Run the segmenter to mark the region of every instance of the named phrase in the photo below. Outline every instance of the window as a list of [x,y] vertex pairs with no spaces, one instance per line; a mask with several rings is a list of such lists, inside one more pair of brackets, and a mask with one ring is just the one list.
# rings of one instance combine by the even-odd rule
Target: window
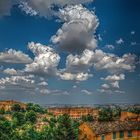
[[132,137],[132,131],[128,131],[128,137]]
[[103,133],[102,138],[101,140],[105,140],[105,137]]
[[124,132],[122,131],[120,131],[120,138],[124,138]]
[[113,132],[113,136],[112,139],[115,140],[116,138],[116,132]]

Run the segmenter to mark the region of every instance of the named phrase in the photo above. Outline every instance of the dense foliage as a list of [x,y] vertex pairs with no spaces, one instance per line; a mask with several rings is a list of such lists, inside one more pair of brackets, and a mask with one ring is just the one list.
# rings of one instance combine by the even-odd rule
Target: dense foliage
[[[53,114],[47,113],[47,110],[38,105],[30,103],[28,105],[27,103],[27,108],[21,108],[19,104],[17,104],[13,105],[10,112],[8,112],[8,113],[2,110],[0,114],[0,140],[77,140],[78,138],[78,130],[79,124],[77,121],[73,120],[68,116],[70,115],[65,114],[57,118],[52,115]],[[37,122],[40,120],[40,115],[48,115],[52,116],[48,119],[44,117],[41,121],[47,124],[42,127],[42,128],[38,130],[36,124],[37,126]],[[10,117],[10,119],[6,119],[5,115],[9,115]]]
[[92,115],[89,114],[87,115],[82,116],[82,121],[86,122],[90,122],[94,121],[94,119]]

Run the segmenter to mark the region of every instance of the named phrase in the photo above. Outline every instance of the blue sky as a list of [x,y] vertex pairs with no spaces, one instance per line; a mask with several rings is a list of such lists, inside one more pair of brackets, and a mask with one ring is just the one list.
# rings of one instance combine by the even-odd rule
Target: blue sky
[[[140,4],[139,0],[114,0],[113,2],[110,0],[103,1],[99,0],[94,1],[90,0],[66,1],[42,1],[41,6],[37,0],[20,1],[2,0],[0,3],[0,75],[0,99],[13,99],[23,101],[30,101],[39,103],[82,104],[91,104],[114,103],[139,103],[140,95],[139,93],[140,89],[139,85],[140,81],[140,62],[139,58],[140,54]],[[75,13],[72,15],[69,13],[71,12]],[[81,17],[76,13],[80,13]],[[57,32],[61,29],[61,33]]]

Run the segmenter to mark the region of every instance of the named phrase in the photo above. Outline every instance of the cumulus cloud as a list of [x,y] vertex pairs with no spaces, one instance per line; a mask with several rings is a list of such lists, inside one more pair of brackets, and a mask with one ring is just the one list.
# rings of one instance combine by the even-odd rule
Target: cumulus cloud
[[95,49],[97,45],[97,41],[94,34],[99,23],[98,19],[95,14],[96,13],[92,12],[85,8],[80,4],[81,5],[77,5],[73,6],[72,5],[68,6],[63,9],[60,9],[59,16],[59,17],[64,23],[61,28],[57,31],[56,35],[52,36],[51,41],[55,44],[56,44],[63,50],[70,52],[74,52],[78,51],[83,50],[86,48],[91,49]]
[[39,43],[34,44],[36,43],[31,42],[28,46],[31,51],[32,51],[35,56],[34,60],[31,64],[27,64],[25,68],[25,72],[32,73],[39,75],[46,74],[51,75],[55,75],[57,71],[57,67],[59,63],[60,60],[60,56],[54,51],[55,50],[47,46],[43,45]]
[[68,1],[60,0],[0,0],[0,17],[6,16],[10,16],[12,7],[15,5],[19,5],[19,8],[27,14],[32,15],[30,16],[34,16],[38,15],[44,17],[49,17],[47,16],[55,15],[56,11],[54,9],[55,6],[59,7],[63,7],[70,4],[83,4],[88,3],[94,1],[92,0],[66,0]]
[[94,1],[92,0],[65,0],[67,1],[61,0],[31,0],[27,1],[22,1],[22,3],[20,3],[20,7],[24,12],[25,10],[26,14],[34,15],[38,15],[42,17],[46,17],[45,18],[56,14],[56,11],[54,9],[55,6],[59,7],[63,7],[67,5],[71,5],[82,4]]
[[92,65],[93,64],[94,52],[90,50],[86,49],[86,51],[85,49],[81,55],[73,55],[71,54],[67,56],[66,61],[66,68],[60,71],[59,74],[60,78],[64,80],[73,80],[82,81],[86,80],[94,75],[90,74],[89,75],[90,69],[90,68]]
[[72,71],[77,72],[78,70],[78,72],[80,71],[84,71],[88,70],[89,67],[92,66],[94,57],[94,52],[90,50],[86,49],[86,51],[85,49],[81,55],[73,55],[71,54],[67,56],[66,63],[66,67],[67,71]]
[[89,77],[92,77],[92,74],[85,73],[79,72],[81,73],[74,73],[62,72],[64,73],[59,73],[60,78],[63,80],[70,80],[83,81],[87,80]]
[[4,88],[8,90],[9,89],[29,89],[33,88],[33,86],[35,82],[32,78],[34,77],[30,75],[28,76],[14,76],[3,78],[0,79],[0,86],[2,87],[6,87]]
[[125,54],[121,57],[119,57],[114,54],[106,53],[101,50],[96,50],[95,53],[95,61],[94,65],[97,70],[107,70],[108,72],[115,73],[119,73],[125,71],[134,71],[135,67],[135,60],[136,56],[131,54]]
[[20,5],[19,3],[19,8],[23,9],[21,10],[23,11],[28,15],[29,14],[31,16],[37,16],[38,14],[38,12],[34,10],[33,9],[33,8],[29,6],[27,1],[21,1]]
[[17,63],[21,64],[25,64],[33,62],[32,61],[32,60],[28,55],[23,53],[24,52],[14,50],[12,49],[7,50],[9,51],[4,52],[0,52],[0,63],[12,63],[19,64]]
[[15,69],[11,68],[8,68],[4,70],[3,71],[4,74],[13,75],[18,75],[18,73]]
[[125,79],[125,75],[123,74],[118,75],[114,74],[115,75],[110,75],[105,78],[103,78],[104,80],[109,81],[117,81],[124,80]]
[[[18,76],[13,76],[2,78],[0,78],[0,89],[1,93],[8,93],[13,92],[13,91],[17,93],[19,92],[19,94],[22,93],[37,94],[35,93],[40,94],[53,94],[51,95],[58,93],[58,90],[56,93],[56,90],[52,90],[48,89],[47,85],[48,85],[46,81],[39,80],[39,78],[33,75],[25,75],[21,76],[20,74],[20,76],[16,75]],[[60,93],[62,93],[61,91]]]
[[[61,78],[65,76],[67,77],[67,73],[70,75],[71,73],[71,75],[82,72],[83,73],[90,73],[90,69],[93,68],[99,71],[100,70],[105,70],[110,73],[115,75],[107,77],[106,80],[110,78],[111,79],[112,77],[112,80],[116,78],[117,79],[121,78],[123,79],[125,78],[124,74],[121,74],[121,72],[130,72],[134,71],[135,67],[135,61],[136,55],[126,54],[121,57],[119,57],[113,54],[103,52],[102,50],[94,50],[96,51],[85,49],[82,54],[77,55],[73,55],[71,54],[67,56],[66,61],[66,67],[62,72],[62,73],[66,73],[66,75],[61,76]],[[70,79],[71,78],[67,78],[65,79]],[[66,78],[62,78],[64,79]]]

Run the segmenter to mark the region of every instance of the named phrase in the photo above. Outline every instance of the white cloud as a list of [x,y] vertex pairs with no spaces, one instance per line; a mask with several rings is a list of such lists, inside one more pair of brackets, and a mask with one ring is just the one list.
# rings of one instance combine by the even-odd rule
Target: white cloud
[[[64,75],[61,73],[67,73],[63,76],[61,76],[61,78],[65,79],[65,78],[62,77],[66,77],[64,76],[68,77],[66,79],[71,79],[73,80],[75,78],[68,78],[69,76],[72,77],[76,74],[79,73],[89,73],[91,68],[92,67],[97,70],[105,70],[110,73],[115,75],[107,77],[106,80],[110,78],[111,79],[112,77],[112,80],[116,78],[121,79],[125,78],[124,74],[121,74],[121,72],[130,72],[134,71],[135,67],[135,57],[137,56],[129,54],[125,54],[121,57],[119,57],[113,54],[103,52],[102,50],[96,50],[94,51],[85,49],[82,54],[77,55],[73,55],[71,54],[67,56],[66,63],[66,68],[62,70],[60,75]],[[115,79],[114,81],[116,81]]]
[[116,40],[116,42],[119,46],[120,45],[124,43],[124,40],[121,38],[118,40]]
[[118,75],[114,74],[115,75],[110,75],[105,78],[104,79],[104,80],[109,81],[117,81],[124,80],[125,79],[125,75],[123,74]]
[[59,63],[60,59],[59,55],[54,51],[55,50],[47,46],[37,43],[36,44],[32,42],[33,43],[29,43],[28,48],[29,46],[29,49],[33,52],[35,56],[34,60],[31,64],[27,64],[25,70],[25,72],[32,73],[40,75],[45,74],[51,75],[55,75],[57,71],[57,67]]
[[59,18],[63,21],[65,22],[62,26],[57,32],[56,35],[52,36],[51,41],[55,44],[56,44],[63,50],[65,50],[69,52],[74,52],[83,50],[87,48],[90,49],[95,49],[97,45],[97,41],[95,38],[94,34],[98,26],[99,22],[95,14],[82,6],[83,5],[77,5],[73,6],[72,5],[65,7],[66,8],[60,10],[59,14]]
[[33,9],[33,8],[28,5],[28,2],[24,1],[20,3],[19,8],[23,9],[21,10],[23,11],[27,14],[31,15],[29,16],[34,16],[38,15],[38,12],[34,10]]
[[115,93],[120,94],[126,93],[124,92],[126,91],[118,90],[112,90],[108,89],[110,90],[106,89],[99,89],[98,91],[102,93],[111,94],[117,94]]
[[94,58],[95,62],[94,65],[97,70],[106,70],[112,73],[119,73],[125,71],[134,71],[135,67],[135,60],[136,56],[134,55],[129,54],[125,54],[121,57],[119,57],[113,54],[107,53],[104,52],[100,50],[96,50],[95,53],[95,60]]
[[35,82],[32,78],[34,77],[32,76],[10,76],[12,77],[1,78],[0,81],[0,86],[6,87],[4,88],[8,90],[9,89],[31,89],[33,86]]
[[113,45],[107,44],[109,45],[105,45],[105,48],[109,48],[107,49],[113,50],[115,47]]
[[100,34],[98,34],[98,38],[100,42],[101,41],[103,40]]
[[60,0],[0,0],[0,17],[6,16],[10,16],[12,7],[17,4],[18,6],[19,4],[19,8],[27,14],[32,15],[30,16],[34,16],[38,15],[41,16],[46,17],[50,16],[56,13],[56,12],[57,11],[53,10],[54,6],[63,7],[70,4],[82,4],[94,1],[92,0],[66,0],[68,1]]
[[109,89],[110,87],[111,86],[107,84],[103,84],[102,87],[104,89]]
[[42,82],[37,85],[42,86],[47,86],[49,84],[45,81]]
[[[9,93],[14,91],[15,92],[19,94],[25,92],[23,93],[36,94],[49,94],[53,95],[55,92],[55,94],[59,92],[60,91],[54,90],[52,90],[48,89],[47,85],[48,85],[46,81],[42,81],[42,83],[39,79],[39,77],[35,77],[34,75],[28,75],[26,76],[14,76],[2,78],[0,80],[0,89],[1,93]],[[62,93],[61,91],[60,93]]]
[[32,60],[28,55],[23,53],[24,52],[14,50],[12,49],[7,50],[9,51],[4,52],[0,52],[0,63],[14,63],[25,64],[33,62],[32,61]]
[[92,66],[94,58],[94,52],[90,50],[86,49],[86,51],[85,49],[81,55],[73,55],[71,54],[67,56],[66,63],[66,67],[67,71],[75,71],[73,72],[79,71],[77,72],[82,71],[87,71],[90,66]]
[[82,93],[86,95],[91,95],[93,93],[91,91],[85,90],[81,90]]
[[67,56],[66,63],[66,68],[62,70],[60,70],[59,75],[61,79],[66,80],[77,80],[82,81],[86,80],[94,75],[87,73],[91,70],[89,70],[92,65],[94,56],[94,52],[90,50],[86,49],[86,51],[85,49],[81,55],[73,55],[71,54]]
[[111,84],[113,88],[119,88],[119,82],[117,81],[113,82]]
[[101,86],[102,89],[99,91],[104,92],[110,92],[108,93],[113,92],[120,91],[115,89],[119,89],[120,88],[119,84],[119,80],[120,81],[125,79],[125,75],[123,74],[118,74],[120,75],[113,74],[115,75],[110,75],[105,78],[101,78],[101,79],[106,81],[107,83],[106,85],[106,83]]
[[63,7],[67,5],[71,5],[82,4],[94,1],[92,0],[31,0],[27,1],[22,1],[21,5],[20,3],[20,7],[24,12],[25,10],[26,14],[34,15],[38,15],[37,14],[42,17],[46,17],[45,18],[56,14],[56,12],[53,8],[55,7],[53,6]]
[[15,69],[11,68],[8,68],[4,70],[3,71],[4,74],[13,75],[18,75],[18,73]]
[[60,78],[63,80],[70,80],[83,81],[87,80],[89,77],[92,77],[92,74],[84,73],[80,72],[82,73],[74,73],[62,72],[64,73],[59,73]]

